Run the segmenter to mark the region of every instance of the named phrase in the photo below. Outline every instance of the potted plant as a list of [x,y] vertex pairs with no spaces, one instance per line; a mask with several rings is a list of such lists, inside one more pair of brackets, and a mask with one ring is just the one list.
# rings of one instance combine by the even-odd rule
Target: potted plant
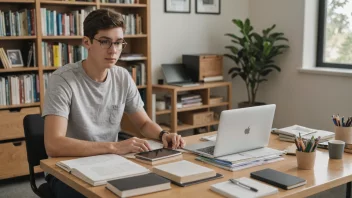
[[233,19],[232,21],[240,30],[240,35],[237,35],[229,33],[224,35],[231,37],[231,41],[233,45],[224,47],[230,50],[231,54],[225,54],[224,56],[229,58],[237,64],[229,69],[229,73],[233,79],[238,76],[242,78],[246,85],[248,97],[248,101],[242,102],[238,104],[239,108],[265,104],[256,101],[257,92],[260,84],[268,80],[267,78],[270,73],[275,70],[279,72],[281,71],[280,67],[274,64],[274,57],[284,52],[289,46],[284,43],[288,43],[288,39],[284,37],[284,34],[279,32],[272,32],[276,25],[274,25],[262,31],[262,35],[254,32],[249,19],[242,21],[238,19]]

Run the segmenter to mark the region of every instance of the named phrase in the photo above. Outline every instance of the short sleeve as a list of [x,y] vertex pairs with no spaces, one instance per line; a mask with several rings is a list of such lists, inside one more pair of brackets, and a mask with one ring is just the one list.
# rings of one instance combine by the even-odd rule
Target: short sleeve
[[42,116],[44,117],[47,115],[55,115],[59,116],[64,117],[67,119],[70,112],[70,108],[72,95],[72,90],[71,88],[65,79],[59,75],[55,74],[53,74],[49,79],[49,81],[47,89],[45,93],[44,105],[43,110]]
[[137,112],[143,110],[144,112],[144,102],[143,102],[137,87],[131,76],[128,72],[129,71],[125,70],[125,75],[127,75],[128,85],[127,95],[126,100],[125,108],[125,112],[129,114]]

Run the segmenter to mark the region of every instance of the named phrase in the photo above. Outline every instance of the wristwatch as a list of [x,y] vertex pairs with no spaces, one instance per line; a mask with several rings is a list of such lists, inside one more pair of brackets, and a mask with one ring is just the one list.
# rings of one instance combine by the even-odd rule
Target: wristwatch
[[159,140],[162,141],[162,138],[165,133],[168,134],[169,134],[169,132],[162,130],[159,134]]

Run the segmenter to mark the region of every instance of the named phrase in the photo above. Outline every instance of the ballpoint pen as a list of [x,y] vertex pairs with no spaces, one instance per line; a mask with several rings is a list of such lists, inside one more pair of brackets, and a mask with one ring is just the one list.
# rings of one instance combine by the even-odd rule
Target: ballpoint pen
[[229,181],[236,185],[240,186],[241,187],[245,188],[254,192],[258,192],[258,190],[257,189],[252,187],[240,182],[237,180],[233,179],[229,179]]

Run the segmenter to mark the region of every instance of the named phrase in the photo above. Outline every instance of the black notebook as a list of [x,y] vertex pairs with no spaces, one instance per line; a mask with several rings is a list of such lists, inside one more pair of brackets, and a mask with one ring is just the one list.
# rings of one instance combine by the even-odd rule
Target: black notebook
[[181,155],[183,154],[179,151],[174,150],[165,148],[160,148],[162,149],[159,149],[143,152],[136,154],[135,157],[139,159],[150,161],[154,161],[159,160],[176,156]]
[[108,189],[117,195],[121,197],[128,197],[140,195],[155,192],[164,190],[171,189],[170,182],[170,181],[158,175],[153,173],[148,174],[132,177],[127,178],[108,181],[106,187]]
[[288,190],[297,187],[304,185],[308,182],[304,179],[294,176],[281,172],[269,168],[258,171],[250,173],[251,178],[256,179],[263,182],[276,186],[280,188]]

